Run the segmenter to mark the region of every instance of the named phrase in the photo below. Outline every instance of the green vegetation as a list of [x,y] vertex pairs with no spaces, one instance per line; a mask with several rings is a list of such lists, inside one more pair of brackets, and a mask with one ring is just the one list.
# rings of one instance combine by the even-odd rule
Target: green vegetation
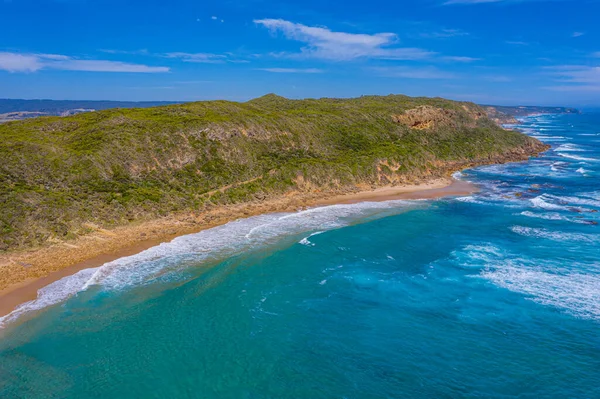
[[[67,239],[87,232],[85,222],[92,222],[108,227],[183,211],[201,211],[211,206],[259,200],[280,195],[288,190],[337,190],[363,183],[375,185],[418,181],[428,177],[443,176],[464,166],[523,158],[544,149],[541,143],[516,132],[504,131],[486,117],[482,108],[470,103],[459,103],[441,99],[411,98],[405,96],[367,97],[348,99],[289,100],[272,94],[244,103],[222,101],[200,102],[141,109],[113,109],[64,117],[47,117],[0,124],[0,250],[30,247],[55,239]],[[424,104],[447,114],[430,128],[418,130],[396,121],[394,117]]]

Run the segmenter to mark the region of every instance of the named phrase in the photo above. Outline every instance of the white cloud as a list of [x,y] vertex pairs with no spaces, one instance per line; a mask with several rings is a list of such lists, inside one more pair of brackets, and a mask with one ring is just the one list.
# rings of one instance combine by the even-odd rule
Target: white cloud
[[468,33],[458,29],[441,29],[443,30],[429,32],[425,32],[420,34],[421,37],[426,38],[434,38],[432,39],[441,38],[447,38],[464,36],[468,36],[470,34]]
[[558,66],[548,67],[546,69],[560,81],[572,83],[583,83],[600,85],[600,67],[595,66],[569,65],[562,65]]
[[10,72],[34,72],[44,67],[40,61],[39,57],[34,55],[3,52],[0,52],[0,70],[4,70]]
[[215,54],[207,53],[194,53],[176,52],[172,52],[161,55],[164,57],[169,58],[175,58],[180,59],[185,62],[198,63],[221,63],[226,61],[227,57],[224,55]]
[[98,51],[110,54],[115,54],[136,55],[150,55],[148,50],[146,49],[132,50],[125,50],[105,49],[98,50]]
[[286,56],[324,59],[342,61],[363,58],[372,58],[396,60],[418,60],[430,58],[436,53],[416,48],[406,48],[390,47],[398,42],[397,36],[393,33],[359,34],[333,31],[325,27],[313,27],[280,19],[262,19],[253,21],[269,29],[273,32],[281,32],[286,37],[306,44],[298,54],[281,54]]
[[83,60],[71,59],[64,61],[59,61],[47,64],[47,67],[55,69],[75,71],[104,72],[116,72],[139,73],[147,73],[168,72],[170,68],[164,67],[156,67],[139,64],[126,63],[117,61],[97,60]]
[[468,63],[472,62],[479,61],[482,59],[480,58],[469,57],[463,56],[445,56],[440,58],[443,59],[441,60],[447,61],[464,63]]
[[408,67],[388,67],[386,68],[383,67],[379,68],[373,68],[373,70],[382,76],[411,79],[428,79],[432,80],[443,79],[454,79],[459,77],[456,74],[438,69],[434,67],[420,67],[416,68]]
[[217,20],[219,18],[216,16],[211,16],[212,21],[213,20]]
[[76,71],[107,72],[149,73],[169,72],[169,67],[158,67],[114,61],[102,60],[84,60],[64,55],[50,54],[25,54],[5,52],[0,52],[0,70],[4,70],[10,72],[34,72],[43,69],[50,69]]
[[585,35],[585,33],[583,32],[573,32],[571,36],[571,37],[575,38],[580,37]]
[[553,86],[545,87],[549,90],[564,92],[600,92],[600,67],[595,66],[569,65],[558,65],[560,66],[547,67],[546,70],[549,70],[551,75],[555,77],[560,84]]
[[257,69],[257,70],[269,72],[274,73],[303,73],[308,74],[323,73],[324,71],[320,69],[314,68],[308,68],[304,69],[298,68],[261,68]]

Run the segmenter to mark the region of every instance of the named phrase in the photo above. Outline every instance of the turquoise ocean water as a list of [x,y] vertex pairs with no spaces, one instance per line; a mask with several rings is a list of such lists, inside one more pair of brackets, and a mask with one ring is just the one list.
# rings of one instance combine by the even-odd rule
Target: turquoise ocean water
[[481,184],[482,192],[471,196],[430,201],[399,201],[330,206],[296,213],[259,216],[177,239],[134,256],[68,277],[40,291],[38,299],[2,320],[0,335],[0,398],[600,398],[600,225],[600,114],[529,116],[518,128],[554,146],[545,156],[526,163],[491,166],[463,172],[460,178]]

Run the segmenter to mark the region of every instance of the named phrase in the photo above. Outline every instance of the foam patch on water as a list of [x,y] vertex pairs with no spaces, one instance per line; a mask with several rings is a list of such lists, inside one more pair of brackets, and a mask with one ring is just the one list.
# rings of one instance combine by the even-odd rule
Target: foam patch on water
[[577,233],[572,233],[550,230],[542,228],[536,228],[520,226],[512,226],[510,229],[515,233],[523,236],[546,239],[560,242],[569,241],[591,243],[598,242],[600,241],[600,237],[591,234]]
[[566,153],[557,152],[558,155],[564,158],[572,159],[574,160],[588,162],[600,162],[600,159],[588,157],[584,157]]
[[582,175],[586,175],[590,173],[592,171],[587,170],[583,168],[580,168],[576,170],[576,172],[582,174]]
[[[596,273],[600,270],[600,265],[596,264],[575,263],[566,268],[564,262],[555,262],[532,258],[521,258],[503,249],[490,244],[465,246],[462,250],[453,253],[456,262],[464,267],[481,269],[479,277],[487,280],[502,288],[525,295],[529,299],[541,304],[558,308],[577,317],[592,319],[600,319],[600,277]],[[595,272],[587,275],[581,271]]]
[[45,308],[64,301],[83,289],[86,284],[98,268],[82,270],[75,274],[64,278],[38,290],[37,299],[26,303],[19,306],[10,314],[0,318],[0,328],[15,320],[21,315],[25,313]]
[[454,199],[457,201],[466,203],[477,204],[485,204],[485,202],[478,200],[477,200],[475,196],[465,196],[463,197],[458,197]]
[[117,290],[154,281],[167,275],[171,272],[199,265],[222,260],[243,252],[275,244],[283,238],[317,230],[321,232],[344,227],[364,219],[387,216],[423,206],[423,202],[394,200],[385,202],[368,202],[353,204],[343,204],[309,209],[297,213],[271,214],[242,219],[194,234],[178,237],[167,243],[163,243],[132,256],[121,258],[103,265],[97,268],[84,270],[53,283],[38,291],[38,298],[21,306],[10,314],[0,319],[0,326],[15,319],[24,313],[41,309],[64,301],[81,291],[97,285],[106,290]]
[[459,171],[456,172],[452,174],[452,178],[454,178],[456,180],[461,180],[463,177],[463,173]]
[[564,309],[576,316],[596,319],[600,318],[600,277],[586,274],[574,274],[561,275],[533,269],[525,269],[521,267],[505,266],[505,268],[483,272],[482,276],[499,286],[513,291],[532,296],[533,300],[542,304]]
[[556,142],[557,141],[567,141],[572,139],[562,136],[556,136],[542,135],[536,134],[538,135],[532,135],[532,137],[542,141]]
[[583,220],[579,219],[573,218],[568,217],[556,212],[542,213],[536,213],[529,211],[525,211],[520,213],[520,215],[528,217],[546,220],[561,221],[565,221],[578,224],[587,224],[587,222]]
[[560,152],[586,152],[589,151],[585,149],[580,146],[573,144],[565,144],[558,146],[555,151]]
[[531,203],[534,207],[549,210],[565,210],[569,209],[566,206],[560,205],[555,204],[550,202],[548,196],[544,194],[544,195],[539,196],[534,198],[530,200]]
[[600,200],[593,199],[576,196],[558,196],[554,195],[546,194],[546,198],[551,198],[564,204],[575,204],[592,206],[596,207],[600,207]]
[[312,242],[308,239],[314,236],[319,235],[324,233],[323,231],[319,231],[311,234],[307,237],[306,237],[299,241],[299,245],[300,244],[307,246],[314,246],[317,245]]

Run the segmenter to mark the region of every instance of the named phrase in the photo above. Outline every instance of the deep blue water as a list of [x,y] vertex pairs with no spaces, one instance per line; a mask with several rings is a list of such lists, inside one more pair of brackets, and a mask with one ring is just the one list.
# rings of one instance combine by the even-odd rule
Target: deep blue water
[[600,220],[600,114],[530,116],[518,127],[554,146],[545,156],[525,163],[485,167],[463,172],[461,178],[479,183],[483,190],[474,196],[433,201],[401,201],[332,206],[291,214],[268,215],[240,221],[183,238],[57,282],[40,293],[40,298],[5,320],[0,339],[0,398],[545,398],[600,398]]

